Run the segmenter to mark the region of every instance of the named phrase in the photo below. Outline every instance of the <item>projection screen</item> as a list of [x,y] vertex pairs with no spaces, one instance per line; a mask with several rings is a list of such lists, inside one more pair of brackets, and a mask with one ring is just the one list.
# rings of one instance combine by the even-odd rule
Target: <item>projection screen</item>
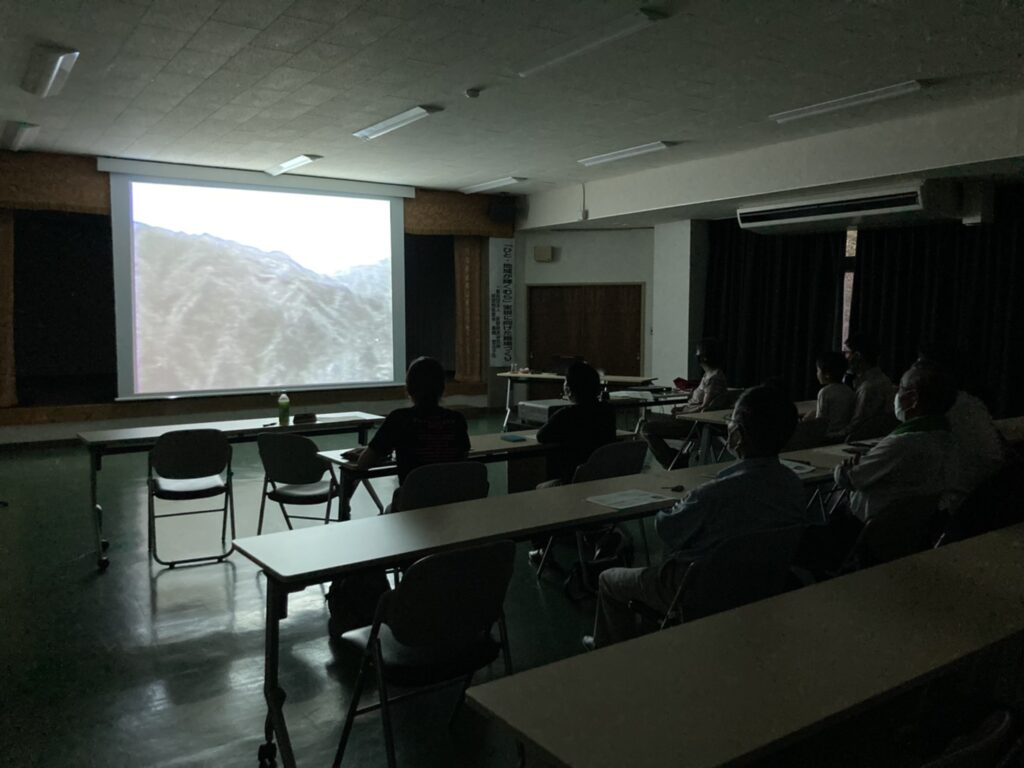
[[[393,384],[402,379],[404,365],[403,198],[406,188],[293,177],[278,181],[256,173],[224,171],[224,181],[133,173],[111,173],[119,398],[124,399]],[[393,194],[353,193],[349,189],[376,191],[378,186]]]

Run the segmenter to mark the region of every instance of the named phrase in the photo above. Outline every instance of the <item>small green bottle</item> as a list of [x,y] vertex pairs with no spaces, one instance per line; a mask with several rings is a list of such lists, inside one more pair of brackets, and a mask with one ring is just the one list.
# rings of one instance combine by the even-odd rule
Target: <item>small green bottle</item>
[[290,401],[286,393],[282,392],[277,400],[278,410],[278,420],[280,426],[288,426],[289,424]]

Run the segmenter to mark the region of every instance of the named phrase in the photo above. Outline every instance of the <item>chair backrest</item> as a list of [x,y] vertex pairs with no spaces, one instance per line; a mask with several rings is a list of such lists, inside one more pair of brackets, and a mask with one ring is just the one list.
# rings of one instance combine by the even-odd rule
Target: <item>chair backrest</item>
[[991,477],[975,488],[952,515],[946,527],[942,543],[947,544],[1024,521],[1024,465],[1018,461],[1010,461]]
[[735,404],[744,390],[743,388],[729,388],[713,399],[701,409],[705,411],[720,410],[734,407]]
[[577,468],[573,478],[574,483],[584,482],[639,473],[643,470],[648,448],[647,443],[642,440],[624,440],[603,445],[594,451],[586,462]]
[[983,766],[995,766],[1010,765],[1008,750],[1014,731],[1014,719],[1009,710],[1002,709],[991,713],[970,733],[955,739],[941,755],[924,764],[921,768],[979,768]]
[[320,481],[327,468],[326,462],[317,455],[318,447],[310,438],[296,434],[267,432],[257,435],[258,450],[267,478],[277,484],[298,485],[314,483]]
[[166,432],[158,438],[149,455],[149,466],[158,476],[169,479],[184,479],[206,477],[221,474],[230,466],[231,446],[224,434],[216,429],[197,429]]
[[435,506],[486,497],[489,491],[486,468],[482,463],[469,461],[430,464],[415,468],[406,477],[393,500],[393,512]]
[[704,559],[695,563],[688,574],[682,596],[681,609],[682,618],[687,621],[734,608],[782,593],[786,589],[791,565],[796,557],[805,527],[799,525],[753,532],[734,537],[720,544]]
[[378,607],[378,616],[391,630],[397,640],[406,646],[456,646],[472,643],[489,630],[500,617],[506,593],[513,571],[515,544],[511,540],[499,542],[428,556],[414,563],[405,573],[395,589],[384,594]]
[[826,432],[828,425],[828,420],[821,418],[802,420],[798,422],[792,435],[782,451],[790,451],[807,449],[817,447],[827,443]]
[[938,496],[920,496],[900,499],[891,503],[868,520],[854,545],[842,570],[848,570],[880,564],[929,549],[934,543],[934,523],[938,515]]

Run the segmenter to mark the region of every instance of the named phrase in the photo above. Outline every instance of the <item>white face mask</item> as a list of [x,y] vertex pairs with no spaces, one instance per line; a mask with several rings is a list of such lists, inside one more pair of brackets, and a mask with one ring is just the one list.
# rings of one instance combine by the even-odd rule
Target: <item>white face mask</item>
[[900,401],[899,391],[894,396],[894,412],[897,419],[901,423],[906,421],[906,414]]

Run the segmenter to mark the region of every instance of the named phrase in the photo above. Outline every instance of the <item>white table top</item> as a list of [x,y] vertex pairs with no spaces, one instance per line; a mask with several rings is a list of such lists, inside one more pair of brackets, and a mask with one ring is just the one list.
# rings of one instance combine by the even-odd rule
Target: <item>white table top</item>
[[[643,490],[680,499],[684,492],[672,492],[671,487],[682,485],[687,491],[704,484],[732,462],[667,471],[660,469],[642,474],[531,491],[348,521],[337,525],[312,527],[235,540],[237,550],[282,582],[315,583],[331,575],[371,565],[397,563],[445,549],[506,538],[523,539],[542,532],[597,522],[638,516],[668,504],[638,510],[616,511],[585,501],[589,497],[627,490]],[[822,466],[801,478],[811,483],[830,474],[832,465]],[[802,460],[802,451],[791,455]]]
[[[365,566],[394,564],[446,549],[508,538],[523,539],[540,532],[601,521],[631,517],[650,510],[617,511],[586,501],[587,497],[631,489],[646,490],[677,498],[681,495],[665,489],[673,484],[664,473],[650,473],[532,491],[355,520],[335,525],[312,527],[235,540],[236,549],[283,583],[313,583],[335,574]],[[678,471],[692,474],[687,479],[675,480],[691,486],[705,482],[700,473],[708,467]]]
[[[725,426],[726,420],[732,414],[733,408],[724,409],[681,414],[676,415],[681,420]],[[797,408],[798,413],[802,415],[816,408],[816,401],[798,401],[794,403]]]
[[[565,377],[560,374],[544,372],[506,372],[497,373],[498,377],[524,382],[533,381],[563,381]],[[603,375],[601,380],[605,383],[617,385],[634,386],[644,385],[654,381],[654,377],[610,375]]]
[[189,429],[217,429],[223,432],[230,438],[265,431],[282,431],[304,433],[329,432],[340,427],[381,424],[384,420],[383,416],[362,412],[342,412],[338,413],[318,414],[316,422],[301,424],[291,424],[287,427],[280,427],[275,417],[268,414],[268,418],[191,423],[82,432],[77,435],[85,445],[108,445],[152,442],[167,432]]
[[972,653],[1024,632],[1024,526],[1017,526],[881,566],[469,689],[469,703],[501,722],[556,765],[572,768],[664,768],[668,766],[711,768],[768,752],[773,744],[815,731],[827,721],[889,697]]

